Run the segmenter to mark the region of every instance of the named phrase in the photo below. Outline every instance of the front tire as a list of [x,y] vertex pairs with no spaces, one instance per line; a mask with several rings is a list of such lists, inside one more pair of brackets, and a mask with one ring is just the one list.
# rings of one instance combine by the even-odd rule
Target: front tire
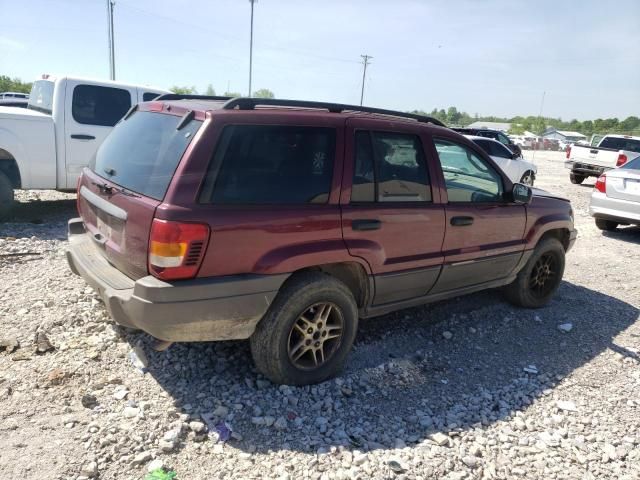
[[14,200],[14,192],[12,183],[9,179],[4,173],[0,172],[0,220],[7,218],[12,208]]
[[256,368],[274,383],[292,385],[304,385],[318,383],[334,376],[341,371],[343,367],[356,335],[358,320],[357,306],[352,294],[346,285],[333,277],[320,272],[309,272],[290,279],[279,293],[250,339],[251,349]]
[[519,182],[530,187],[534,185],[535,178],[535,174],[531,171],[526,171],[528,172],[525,172]]
[[617,228],[619,224],[616,222],[608,220],[602,219],[595,219],[595,223],[598,229],[602,230],[603,231],[615,231]]
[[582,184],[583,182],[586,178],[586,176],[581,175],[571,172],[570,175],[570,180],[572,184]]
[[546,238],[539,243],[525,266],[518,274],[515,280],[504,288],[506,299],[514,305],[527,308],[540,308],[549,302],[557,290],[561,282],[565,265],[565,249],[559,240],[555,238]]

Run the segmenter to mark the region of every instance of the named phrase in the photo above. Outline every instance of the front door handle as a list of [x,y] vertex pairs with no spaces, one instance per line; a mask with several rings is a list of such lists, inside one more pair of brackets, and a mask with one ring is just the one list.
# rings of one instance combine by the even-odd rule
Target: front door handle
[[459,216],[455,217],[451,217],[450,224],[453,226],[467,226],[472,225],[474,220],[473,217],[465,216]]
[[71,134],[71,138],[73,139],[88,140],[95,140],[95,136],[86,134]]
[[365,231],[381,229],[381,221],[374,219],[356,219],[352,221],[352,230]]

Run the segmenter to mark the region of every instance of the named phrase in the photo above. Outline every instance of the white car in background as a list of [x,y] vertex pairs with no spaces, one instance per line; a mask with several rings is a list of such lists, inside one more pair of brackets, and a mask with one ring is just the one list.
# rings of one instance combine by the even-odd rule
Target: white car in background
[[537,168],[534,164],[527,161],[520,155],[513,153],[501,143],[495,140],[476,136],[465,136],[483,149],[506,174],[513,183],[522,183],[529,186],[533,186],[537,172]]
[[595,219],[596,226],[602,230],[613,231],[620,225],[627,225],[631,224],[640,225],[640,157],[637,157],[618,168],[609,170],[598,178],[591,196],[589,212]]

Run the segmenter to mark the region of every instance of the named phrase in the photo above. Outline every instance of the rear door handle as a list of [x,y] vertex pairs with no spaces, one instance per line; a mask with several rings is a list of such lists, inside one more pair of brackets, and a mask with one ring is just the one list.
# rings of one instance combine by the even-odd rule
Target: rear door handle
[[472,225],[474,220],[473,217],[465,216],[460,216],[456,217],[452,217],[449,223],[453,226],[467,226]]
[[73,139],[88,140],[95,140],[95,136],[86,134],[71,134],[71,138]]
[[374,219],[356,219],[352,221],[352,230],[365,231],[381,229],[381,221]]

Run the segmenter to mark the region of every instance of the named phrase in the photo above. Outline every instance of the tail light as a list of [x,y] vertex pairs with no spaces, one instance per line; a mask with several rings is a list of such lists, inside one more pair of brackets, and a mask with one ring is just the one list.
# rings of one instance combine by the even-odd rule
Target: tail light
[[150,273],[158,278],[165,280],[186,279],[195,277],[199,269],[203,259],[210,233],[208,225],[202,224],[176,222],[154,219],[152,225],[149,243],[148,268]]
[[618,156],[617,162],[616,163],[616,167],[618,167],[624,165],[627,161],[628,159],[626,155],[622,153],[621,152]]
[[566,158],[569,159],[571,154],[571,146],[567,146],[566,151]]
[[603,174],[596,180],[595,186],[595,190],[602,193],[606,194],[606,176],[607,175]]

